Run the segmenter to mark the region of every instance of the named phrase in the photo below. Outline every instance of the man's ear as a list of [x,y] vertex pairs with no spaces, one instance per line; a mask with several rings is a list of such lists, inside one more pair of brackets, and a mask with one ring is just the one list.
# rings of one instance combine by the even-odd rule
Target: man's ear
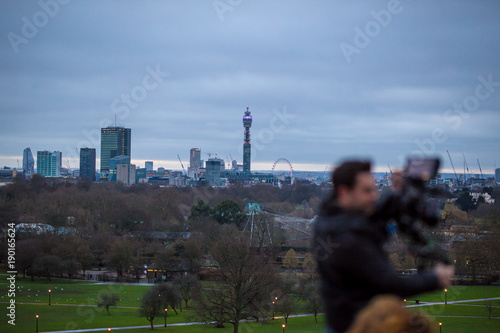
[[337,189],[337,199],[341,201],[341,200],[345,200],[346,196],[349,191],[348,187],[347,187],[344,185],[340,185]]

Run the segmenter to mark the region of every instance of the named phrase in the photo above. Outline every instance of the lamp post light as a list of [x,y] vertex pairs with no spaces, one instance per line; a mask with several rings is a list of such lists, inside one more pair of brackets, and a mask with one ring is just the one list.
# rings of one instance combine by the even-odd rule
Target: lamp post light
[[406,309],[406,299],[404,299],[404,306]]
[[445,306],[447,303],[447,289],[444,289],[445,293]]
[[439,329],[440,333],[442,332],[442,322],[440,322],[439,325]]
[[167,320],[168,312],[167,314],[168,309],[166,307],[164,310],[165,315],[164,316],[165,322],[164,327],[167,327]]
[[48,290],[49,296],[49,302],[48,304],[50,307],[51,303],[51,290],[50,289]]
[[275,318],[275,303],[273,300],[272,304],[273,308],[273,313],[272,320],[276,319]]
[[112,331],[111,330],[111,328],[108,328],[108,332]]
[[285,333],[285,326],[287,325],[283,324],[282,325],[283,333]]
[[38,333],[38,321],[39,315],[36,315],[36,333]]

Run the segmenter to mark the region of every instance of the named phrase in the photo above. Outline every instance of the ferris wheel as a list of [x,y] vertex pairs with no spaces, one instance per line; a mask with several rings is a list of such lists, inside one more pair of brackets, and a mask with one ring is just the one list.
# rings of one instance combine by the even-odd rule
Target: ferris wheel
[[288,160],[285,158],[278,158],[274,163],[272,169],[272,173],[275,174],[275,169],[278,163],[284,163],[288,165],[290,172],[290,177],[293,177],[293,169],[292,165],[289,160]]

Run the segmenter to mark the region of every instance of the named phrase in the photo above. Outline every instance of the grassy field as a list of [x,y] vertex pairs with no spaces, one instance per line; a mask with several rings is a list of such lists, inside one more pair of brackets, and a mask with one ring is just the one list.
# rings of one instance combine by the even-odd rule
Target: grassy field
[[[148,325],[149,323],[145,318],[139,317],[137,309],[143,294],[151,286],[125,285],[107,285],[88,282],[59,280],[48,283],[43,279],[36,279],[32,282],[28,279],[17,278],[16,299],[16,326],[7,325],[6,306],[2,306],[0,326],[0,332],[35,332],[35,315],[39,314],[39,332],[74,329]],[[443,332],[500,332],[500,319],[441,317],[443,316],[464,316],[487,317],[488,313],[483,301],[470,303],[445,305],[441,304],[416,307],[412,309],[431,315],[431,320],[444,323]],[[465,287],[455,286],[448,289],[448,301],[495,297],[500,297],[500,287]],[[312,317],[290,318],[286,332],[324,332],[324,318],[320,316],[320,323],[316,324]],[[263,323],[241,323],[240,332],[281,332],[282,319]],[[109,291],[119,294],[121,300],[119,306],[110,308],[111,316],[106,313],[105,309],[95,307],[97,294]],[[216,329],[209,325],[195,325],[184,327],[168,327],[169,332],[232,332],[232,325],[226,325],[226,329]],[[444,292],[441,291],[407,299],[407,306],[415,304],[415,299],[425,302],[444,302]],[[169,309],[168,323],[190,322],[196,320],[192,311],[188,309],[176,315]],[[1,302],[7,302],[7,285],[3,282],[0,286]],[[492,316],[500,316],[500,300],[495,300]],[[125,332],[146,332],[150,329],[125,330]],[[160,317],[155,320],[155,324],[164,324],[164,317]],[[48,289],[51,289],[51,306],[48,306]],[[161,327],[154,330],[165,330]]]
[[[467,286],[453,286],[448,288],[447,295],[447,301],[453,301],[485,298],[492,297],[500,297],[500,287],[488,286],[475,286],[471,287]],[[408,304],[413,303],[417,298],[422,302],[445,302],[445,294],[444,290],[437,292],[422,294],[415,297],[411,297],[407,299]]]

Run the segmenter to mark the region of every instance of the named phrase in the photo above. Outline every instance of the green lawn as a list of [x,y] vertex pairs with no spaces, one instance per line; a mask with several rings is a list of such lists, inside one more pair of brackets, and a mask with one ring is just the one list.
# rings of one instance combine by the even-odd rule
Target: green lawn
[[[33,332],[35,327],[35,314],[39,315],[39,332],[72,329],[149,325],[149,321],[139,316],[136,308],[110,308],[110,317],[104,309],[85,305],[95,305],[95,299],[99,293],[110,291],[118,294],[121,298],[119,306],[139,307],[141,296],[151,286],[123,285],[105,285],[87,282],[59,280],[48,283],[43,279],[32,281],[18,277],[16,297],[16,327],[8,325],[6,321],[6,304],[2,304],[0,332]],[[455,318],[431,317],[432,321],[444,323],[443,332],[500,332],[500,319]],[[487,316],[488,312],[481,301],[472,303],[424,306],[412,309],[434,316]],[[448,289],[448,301],[480,298],[500,297],[500,287],[465,287],[455,286]],[[286,332],[324,332],[324,318],[320,316],[320,323],[316,324],[313,317],[290,318]],[[243,333],[262,332],[281,332],[282,320],[271,320],[265,323],[242,323],[239,330]],[[216,329],[209,325],[198,325],[183,327],[168,327],[169,332],[233,332],[230,324],[224,329]],[[444,292],[440,291],[408,299],[407,305],[414,304],[417,297],[422,302],[444,302]],[[192,311],[188,310],[175,315],[169,308],[168,323],[190,322],[195,320]],[[1,301],[7,301],[7,284],[0,284]],[[51,300],[53,305],[48,306],[48,289],[52,289]],[[150,329],[125,330],[125,332],[146,332]],[[494,308],[492,316],[500,316],[500,308]],[[163,324],[164,318],[159,316],[154,324]],[[22,302],[39,303],[35,305],[18,304]],[[500,300],[495,300],[492,305],[500,306]],[[164,328],[155,328],[155,330],[164,330]]]
[[[450,301],[460,300],[475,299],[495,297],[500,297],[500,287],[492,286],[453,286],[448,288],[447,295],[447,300]],[[413,303],[415,299],[419,299],[422,302],[445,302],[445,291],[441,291],[419,295],[415,297],[411,297],[407,299],[408,304]]]
[[429,319],[435,322],[435,323],[442,322],[442,333],[447,333],[451,332],[456,333],[496,333],[500,331],[500,319],[490,319],[492,320],[484,319],[458,318],[447,318],[433,317]]
[[[39,314],[39,328],[40,332],[46,331],[76,329],[127,326],[136,326],[147,325],[150,323],[143,317],[139,317],[137,309],[110,308],[111,317],[103,308],[91,307],[65,306],[31,305],[18,305],[16,308],[16,326],[11,328],[3,318],[0,324],[0,332],[6,332],[6,328],[10,327],[7,332],[28,332],[34,328],[36,322],[35,315]],[[175,323],[192,321],[192,311],[184,311],[176,315],[169,309],[168,319],[168,323]],[[155,318],[155,324],[164,324],[164,317]],[[6,318],[4,314],[2,317]]]
[[[421,307],[417,307],[410,310],[418,311],[429,315],[438,316],[442,315],[473,316],[488,316],[488,312],[485,306],[480,306],[460,305],[456,304],[450,304],[446,305],[433,305]],[[492,316],[500,316],[500,309],[492,310]]]
[[[16,293],[16,302],[43,303],[48,303],[48,290],[51,289],[51,304],[78,304],[95,305],[98,293],[111,292],[118,294],[121,299],[118,305],[125,306],[139,306],[141,297],[150,286],[120,285],[106,285],[89,282],[76,282],[74,281],[70,283],[66,280],[57,280],[53,279],[49,284],[43,279],[37,279],[33,282],[29,279],[17,278],[16,283],[18,290]],[[0,287],[0,294],[3,296],[0,301],[6,301],[6,291],[7,285],[3,284]]]

